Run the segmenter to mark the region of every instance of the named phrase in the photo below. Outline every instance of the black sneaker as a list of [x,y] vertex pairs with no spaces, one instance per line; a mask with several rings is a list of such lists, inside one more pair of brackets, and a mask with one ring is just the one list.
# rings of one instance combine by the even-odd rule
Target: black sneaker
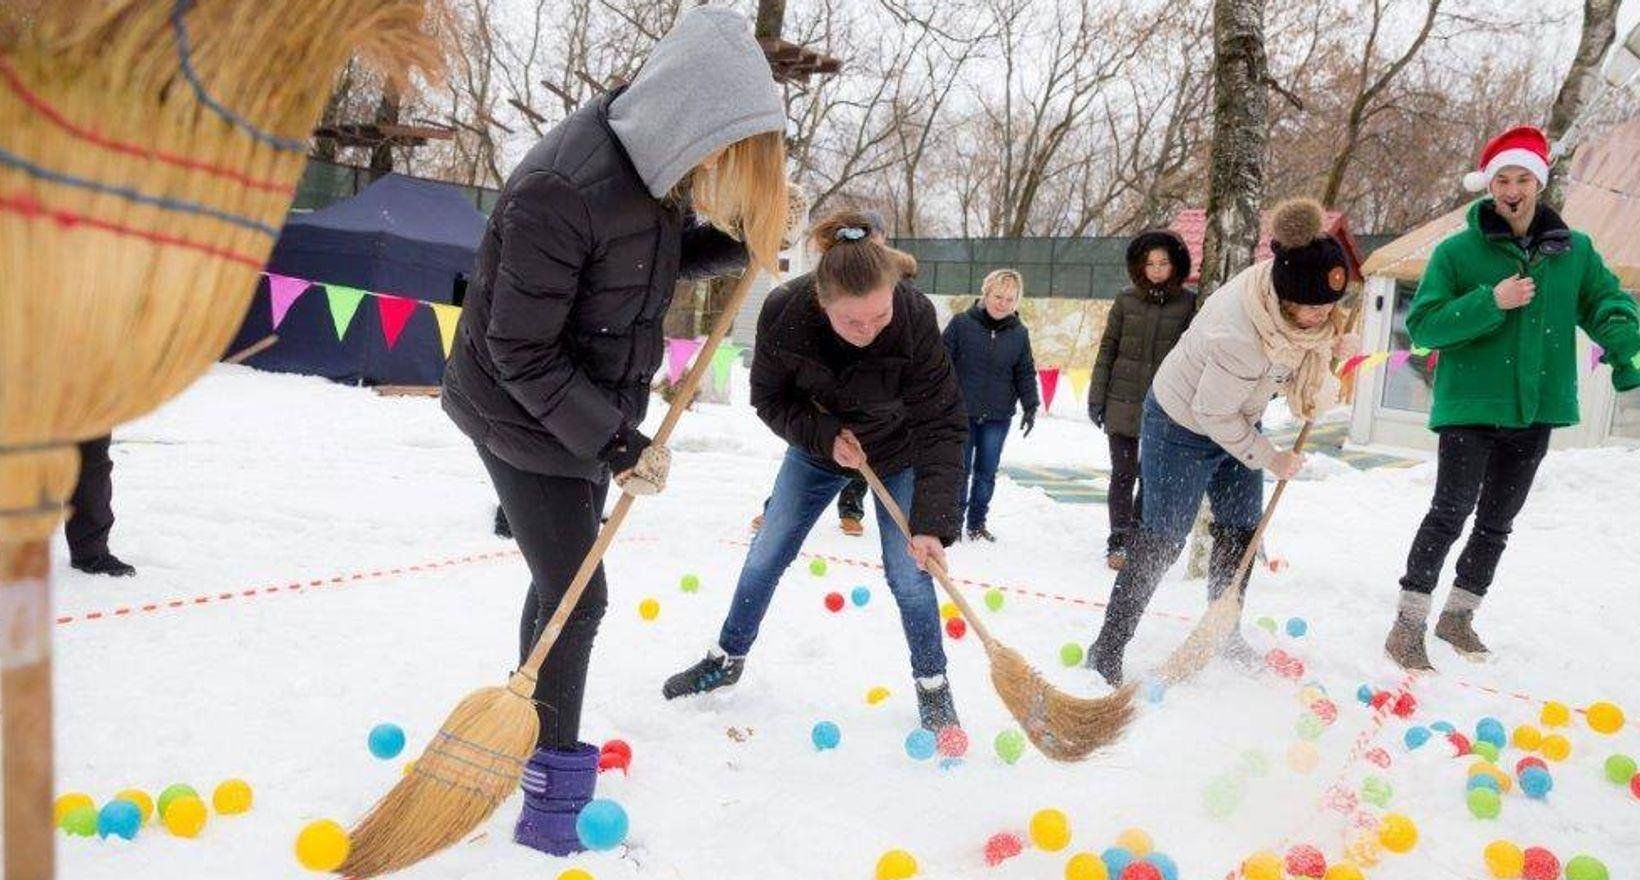
[[940,684],[927,689],[920,681],[914,684],[918,700],[919,718],[922,727],[932,732],[936,732],[948,726],[960,726],[960,721],[957,714],[948,681],[942,680]]
[[970,541],[977,541],[982,540],[988,542],[994,542],[998,539],[984,527],[970,528],[967,533],[967,536]]
[[104,575],[112,577],[128,577],[136,575],[136,569],[131,565],[121,560],[110,553],[105,553],[90,559],[71,562],[72,567],[86,573],[96,575]]
[[668,700],[681,697],[701,694],[737,683],[744,667],[745,657],[737,658],[710,653],[705,658],[683,671],[667,679],[663,687],[663,696]]

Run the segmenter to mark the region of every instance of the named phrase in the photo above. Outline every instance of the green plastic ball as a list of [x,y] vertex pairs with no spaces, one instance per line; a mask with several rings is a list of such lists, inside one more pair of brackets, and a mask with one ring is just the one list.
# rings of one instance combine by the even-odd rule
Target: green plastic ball
[[157,811],[162,820],[171,803],[181,797],[198,797],[198,793],[189,785],[179,783],[169,786],[162,791],[157,800]]
[[1613,754],[1606,759],[1604,766],[1605,774],[1608,780],[1619,785],[1627,785],[1639,769],[1636,760],[1629,756],[1621,754]]
[[1060,662],[1066,667],[1075,667],[1082,663],[1084,656],[1084,651],[1081,645],[1073,642],[1064,644],[1059,651]]
[[1487,741],[1481,740],[1473,743],[1471,748],[1474,754],[1481,757],[1490,762],[1497,763],[1499,758],[1499,749],[1494,743]]
[[1577,855],[1567,862],[1564,869],[1566,880],[1609,880],[1610,874],[1605,864],[1593,857],[1586,855]]
[[72,836],[89,837],[96,835],[98,826],[98,811],[95,807],[85,806],[78,806],[64,814],[58,827]]
[[688,593],[694,593],[698,591],[701,585],[700,579],[697,574],[690,573],[683,576],[680,582],[680,587],[683,592]]
[[994,742],[994,747],[997,754],[1006,764],[1012,765],[1020,759],[1025,749],[1026,739],[1022,732],[1014,729],[1007,729],[997,735]]
[[1484,787],[1477,787],[1469,791],[1467,795],[1467,804],[1470,812],[1477,819],[1489,820],[1497,818],[1501,812],[1501,798],[1498,792]]
[[823,576],[827,573],[828,567],[826,561],[822,558],[813,558],[809,564],[809,570],[811,574],[817,577]]
[[999,590],[994,588],[984,593],[984,602],[987,608],[993,612],[998,612],[1003,608],[1005,601],[1005,595]]

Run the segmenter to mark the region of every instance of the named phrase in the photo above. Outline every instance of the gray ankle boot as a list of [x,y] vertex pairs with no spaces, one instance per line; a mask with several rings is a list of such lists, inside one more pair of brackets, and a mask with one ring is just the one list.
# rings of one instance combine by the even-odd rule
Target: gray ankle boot
[[1483,596],[1455,586],[1443,611],[1439,617],[1434,630],[1436,637],[1448,643],[1460,654],[1471,660],[1485,659],[1491,653],[1472,628],[1473,616]]
[[1433,671],[1425,646],[1425,631],[1428,612],[1431,602],[1429,595],[1410,591],[1402,591],[1398,612],[1385,644],[1386,653],[1402,668],[1409,671],[1418,670]]

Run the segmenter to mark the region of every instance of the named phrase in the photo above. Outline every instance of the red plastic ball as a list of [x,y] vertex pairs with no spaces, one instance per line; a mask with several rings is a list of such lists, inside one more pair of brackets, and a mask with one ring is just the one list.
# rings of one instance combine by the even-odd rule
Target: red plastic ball
[[941,729],[936,736],[936,744],[938,752],[944,757],[961,757],[966,754],[969,747],[969,739],[966,733],[960,726],[951,725]]
[[1416,712],[1417,702],[1410,692],[1402,692],[1395,700],[1392,711],[1397,717],[1408,718]]
[[1277,669],[1278,674],[1290,680],[1298,680],[1304,677],[1306,668],[1302,660],[1295,657],[1288,657],[1286,662]]
[[626,773],[629,769],[630,758],[621,753],[612,751],[601,753],[598,763],[599,772],[618,769]]
[[839,612],[845,607],[845,599],[839,592],[831,592],[826,595],[824,600],[825,608],[834,613]]
[[1011,833],[1003,832],[994,835],[987,841],[984,852],[986,863],[993,868],[1008,858],[1020,855],[1023,851],[1023,843],[1019,836]]
[[1529,847],[1524,852],[1524,868],[1521,876],[1526,880],[1559,880],[1561,867],[1558,858],[1550,851],[1541,847]]
[[1279,671],[1291,658],[1285,651],[1279,648],[1276,648],[1269,651],[1264,658],[1266,666],[1272,670]]
[[1336,722],[1338,715],[1337,705],[1329,699],[1323,698],[1318,700],[1309,707],[1311,711],[1326,724],[1330,725]]
[[1323,878],[1326,873],[1327,865],[1325,857],[1320,850],[1311,845],[1301,844],[1289,850],[1286,857],[1287,872],[1294,877],[1313,878]]
[[1640,798],[1640,773],[1636,773],[1631,779],[1629,785],[1631,792],[1636,798]]
[[1370,706],[1376,710],[1382,709],[1390,702],[1392,695],[1386,691],[1378,691],[1371,697]]
[[1544,760],[1534,755],[1529,755],[1521,759],[1515,766],[1515,773],[1518,777],[1526,768],[1534,766],[1543,769],[1547,772],[1548,768]]
[[620,754],[629,762],[633,754],[630,744],[621,739],[611,739],[603,744],[600,751],[603,754],[614,752]]
[[967,626],[964,620],[960,617],[953,617],[946,621],[945,626],[945,630],[948,636],[954,640],[963,638],[967,630]]
[[1456,750],[1456,756],[1460,757],[1468,755],[1472,753],[1472,746],[1468,738],[1461,733],[1453,732],[1447,736],[1448,741]]
[[1166,880],[1159,868],[1147,861],[1136,861],[1128,864],[1120,876],[1120,880]]

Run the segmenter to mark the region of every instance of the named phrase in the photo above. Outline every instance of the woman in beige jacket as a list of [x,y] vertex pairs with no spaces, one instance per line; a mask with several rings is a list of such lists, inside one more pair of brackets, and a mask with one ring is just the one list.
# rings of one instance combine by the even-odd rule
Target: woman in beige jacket
[[[1216,598],[1228,587],[1262,513],[1263,469],[1284,480],[1299,472],[1305,457],[1292,450],[1278,450],[1259,430],[1270,400],[1283,395],[1295,416],[1309,420],[1338,402],[1338,383],[1331,371],[1332,359],[1353,355],[1360,343],[1346,331],[1337,305],[1349,278],[1343,246],[1324,232],[1322,208],[1312,200],[1294,200],[1277,207],[1272,228],[1272,257],[1239,273],[1206,300],[1191,326],[1157,371],[1141,420],[1142,523],[1129,544],[1127,564],[1115,582],[1103,626],[1088,653],[1088,663],[1114,687],[1122,681],[1122,654],[1161,578],[1178,557],[1205,494],[1213,511],[1213,551],[1209,567],[1209,598]],[[1224,646],[1223,653],[1246,664],[1257,657],[1238,632]]]

